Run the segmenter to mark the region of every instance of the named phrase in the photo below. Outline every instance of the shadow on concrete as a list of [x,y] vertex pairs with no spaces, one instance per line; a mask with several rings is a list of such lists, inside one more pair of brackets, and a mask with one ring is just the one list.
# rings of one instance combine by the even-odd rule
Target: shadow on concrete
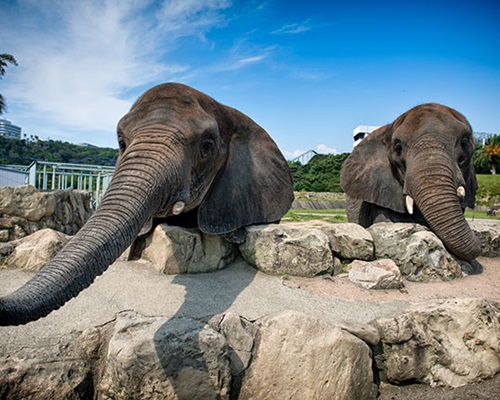
[[[208,320],[217,315],[225,313],[231,306],[236,299],[253,280],[257,272],[237,260],[233,265],[219,273],[190,275],[189,274],[177,275],[171,283],[185,286],[185,295],[184,302],[175,314],[164,324],[157,331],[154,338],[157,355],[164,370],[174,389],[177,398],[190,400],[201,399],[205,400],[219,398],[216,388],[210,385],[208,376],[209,368],[203,357],[203,350],[199,344],[200,333]],[[192,383],[198,387],[197,391],[193,393],[193,387],[186,387],[177,377],[187,370],[191,370],[191,375],[207,381]],[[221,280],[221,272],[225,273]]]

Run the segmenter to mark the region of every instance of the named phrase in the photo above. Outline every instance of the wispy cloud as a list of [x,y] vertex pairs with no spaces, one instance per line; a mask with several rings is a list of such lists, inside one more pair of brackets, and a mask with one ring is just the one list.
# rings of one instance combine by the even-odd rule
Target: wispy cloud
[[[231,3],[227,0],[164,0],[158,8],[157,2],[88,0],[79,2],[40,0],[23,0],[0,6],[0,35],[9,46],[3,50],[16,56],[20,66],[10,70],[3,89],[11,110],[16,109],[16,114],[39,121],[39,126],[54,132],[68,130],[97,133],[94,142],[99,142],[99,133],[106,132],[113,134],[117,120],[126,112],[142,87],[155,81],[171,79],[177,75],[189,71],[190,66],[166,61],[162,58],[177,45],[175,41],[184,36],[196,36],[201,37],[213,27],[223,23],[223,12]],[[81,142],[93,140],[82,138]]]
[[271,32],[273,34],[282,34],[291,35],[303,33],[308,31],[312,29],[309,20],[304,21],[299,23],[295,23],[287,24],[278,29]]

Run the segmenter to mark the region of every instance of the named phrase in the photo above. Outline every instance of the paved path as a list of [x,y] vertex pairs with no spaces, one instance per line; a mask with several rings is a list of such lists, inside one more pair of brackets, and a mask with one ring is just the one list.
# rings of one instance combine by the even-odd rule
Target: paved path
[[[228,268],[214,273],[194,275],[161,275],[147,266],[138,262],[116,262],[87,289],[60,309],[52,313],[47,317],[20,327],[0,327],[0,354],[5,352],[43,338],[57,337],[75,330],[81,331],[88,327],[100,325],[112,319],[116,313],[125,310],[134,310],[144,315],[159,316],[212,316],[229,310],[252,320],[268,314],[289,309],[301,311],[332,323],[344,320],[360,322],[368,322],[378,317],[398,313],[408,306],[408,301],[372,302],[364,302],[340,299],[285,286],[281,277],[266,275],[257,271],[243,262],[237,262]],[[32,273],[16,270],[0,270],[0,294],[9,293],[31,277]]]

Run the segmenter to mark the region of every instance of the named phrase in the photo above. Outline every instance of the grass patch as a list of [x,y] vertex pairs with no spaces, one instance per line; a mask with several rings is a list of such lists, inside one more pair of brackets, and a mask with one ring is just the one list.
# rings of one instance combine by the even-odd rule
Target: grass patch
[[346,212],[342,209],[321,210],[305,209],[290,209],[287,213],[282,219],[282,221],[287,222],[301,222],[315,220],[319,220],[328,222],[333,223],[342,223],[347,222]]
[[466,218],[475,219],[485,219],[500,220],[500,217],[486,215],[486,211],[478,210],[466,210],[465,212],[465,216]]
[[[343,223],[348,222],[347,219],[345,210],[341,209],[318,210],[308,209],[290,209],[282,219],[283,222],[304,222],[316,220],[326,221],[330,223]],[[500,220],[500,217],[488,216],[485,211],[479,210],[466,210],[465,215],[466,218],[475,219],[489,219]]]
[[478,189],[476,193],[476,204],[479,205],[488,205],[486,206],[499,205],[500,203],[500,175],[489,175],[477,174]]

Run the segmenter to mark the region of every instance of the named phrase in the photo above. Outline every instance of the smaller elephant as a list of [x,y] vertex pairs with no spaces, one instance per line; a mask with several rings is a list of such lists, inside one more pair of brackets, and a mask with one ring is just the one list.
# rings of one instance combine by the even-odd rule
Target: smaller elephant
[[26,323],[45,316],[75,296],[91,284],[131,244],[141,231],[149,230],[153,219],[163,219],[179,225],[196,227],[208,234],[218,235],[232,232],[247,225],[277,221],[288,211],[293,200],[292,179],[287,163],[277,146],[265,130],[247,116],[237,110],[219,103],[207,95],[182,84],[166,83],[152,88],[142,95],[118,124],[117,131],[120,152],[113,178],[96,212],[56,257],[28,282],[13,293],[0,297],[0,325],[14,325]]
[[474,143],[471,126],[464,116],[452,108],[437,104],[432,103],[416,106],[398,117],[395,121],[376,130],[356,146],[343,165],[341,173],[341,184],[347,196],[347,219],[366,227],[378,222],[386,221],[401,222],[416,222],[427,226],[440,238],[451,253],[464,260],[472,260],[481,254],[481,243],[470,228],[463,214],[465,207],[474,207],[477,184],[472,158],[474,150]]

